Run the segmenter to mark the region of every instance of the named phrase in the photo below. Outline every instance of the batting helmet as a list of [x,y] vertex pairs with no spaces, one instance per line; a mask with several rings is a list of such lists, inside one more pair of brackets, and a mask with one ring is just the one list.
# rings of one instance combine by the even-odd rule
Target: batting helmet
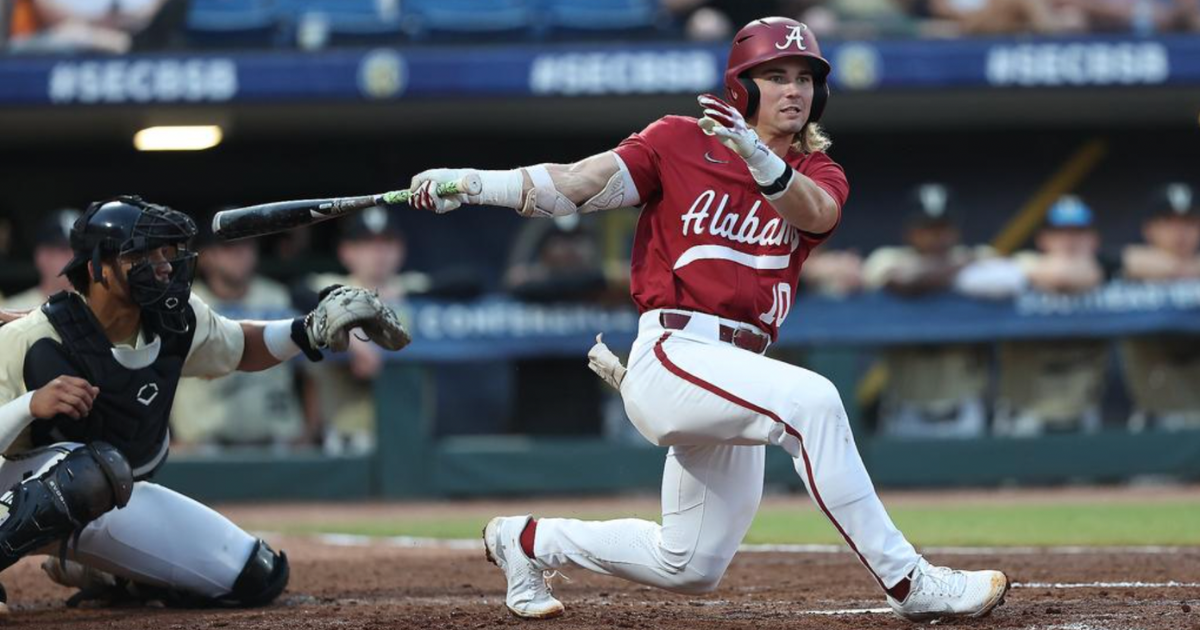
[[[75,255],[63,270],[64,275],[93,262],[92,280],[97,283],[103,280],[101,265],[103,259],[120,256],[133,257],[166,247],[173,247],[165,261],[153,261],[145,257],[135,260],[127,275],[132,299],[147,313],[158,315],[156,323],[165,332],[186,333],[187,326],[183,313],[188,302],[195,273],[196,252],[189,250],[190,241],[197,235],[197,226],[190,217],[167,207],[147,202],[136,196],[121,196],[93,203],[76,221],[70,232],[70,243]],[[171,275],[164,281],[159,279],[155,267],[162,262],[170,263]]]
[[802,57],[809,61],[813,74],[814,91],[808,122],[819,121],[829,95],[828,78],[831,68],[829,62],[822,57],[817,39],[805,24],[789,18],[779,17],[770,17],[756,20],[746,25],[734,37],[724,77],[727,100],[747,119],[755,113],[759,100],[759,89],[747,75],[750,69],[765,62],[785,57]]

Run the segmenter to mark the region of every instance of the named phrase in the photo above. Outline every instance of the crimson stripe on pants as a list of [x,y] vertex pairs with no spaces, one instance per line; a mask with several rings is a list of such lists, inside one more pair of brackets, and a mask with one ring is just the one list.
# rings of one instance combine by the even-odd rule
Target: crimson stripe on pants
[[735,395],[684,370],[672,362],[667,356],[662,344],[670,337],[671,333],[667,331],[657,342],[654,349],[656,356],[668,371],[685,380],[730,402],[770,418],[783,426],[785,431],[799,441],[800,449],[813,498],[820,508],[878,583],[886,592],[887,588],[823,501],[816,483],[810,460],[804,445],[804,439],[796,429],[785,422],[774,413],[740,398]]

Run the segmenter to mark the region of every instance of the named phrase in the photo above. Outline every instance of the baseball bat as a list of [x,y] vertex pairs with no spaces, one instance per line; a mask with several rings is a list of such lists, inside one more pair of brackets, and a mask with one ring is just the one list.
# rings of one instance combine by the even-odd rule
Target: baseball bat
[[[413,191],[409,190],[396,190],[374,195],[275,202],[221,211],[214,216],[212,226],[213,232],[218,238],[227,241],[267,235],[317,223],[377,205],[407,203]],[[439,196],[458,194],[479,195],[482,187],[478,174],[471,173],[456,181],[439,183],[436,190]]]

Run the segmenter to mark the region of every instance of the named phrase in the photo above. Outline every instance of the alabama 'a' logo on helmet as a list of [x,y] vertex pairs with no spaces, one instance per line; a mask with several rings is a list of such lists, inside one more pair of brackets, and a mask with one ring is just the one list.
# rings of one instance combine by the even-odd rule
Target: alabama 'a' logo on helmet
[[796,25],[788,27],[788,31],[784,41],[776,43],[775,48],[779,50],[784,50],[794,44],[797,50],[805,51],[808,50],[804,41],[804,33],[807,29],[807,24],[800,23]]

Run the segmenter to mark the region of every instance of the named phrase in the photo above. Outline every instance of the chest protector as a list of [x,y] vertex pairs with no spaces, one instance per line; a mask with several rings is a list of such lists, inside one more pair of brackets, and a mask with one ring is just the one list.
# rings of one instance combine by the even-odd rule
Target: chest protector
[[65,441],[87,443],[102,441],[110,443],[126,456],[137,479],[148,478],[165,460],[169,416],[184,363],[190,349],[196,322],[194,311],[189,305],[185,310],[187,333],[162,335],[158,356],[150,365],[137,369],[128,368],[117,361],[112,352],[113,347],[91,311],[77,294],[64,292],[52,296],[42,309],[62,340],[62,344],[47,337],[37,341],[25,355],[24,380],[29,391],[42,387],[59,376],[66,375],[83,378],[101,390],[88,417],[77,420],[62,414],[45,421],[36,421],[31,425],[33,444],[39,447]]

